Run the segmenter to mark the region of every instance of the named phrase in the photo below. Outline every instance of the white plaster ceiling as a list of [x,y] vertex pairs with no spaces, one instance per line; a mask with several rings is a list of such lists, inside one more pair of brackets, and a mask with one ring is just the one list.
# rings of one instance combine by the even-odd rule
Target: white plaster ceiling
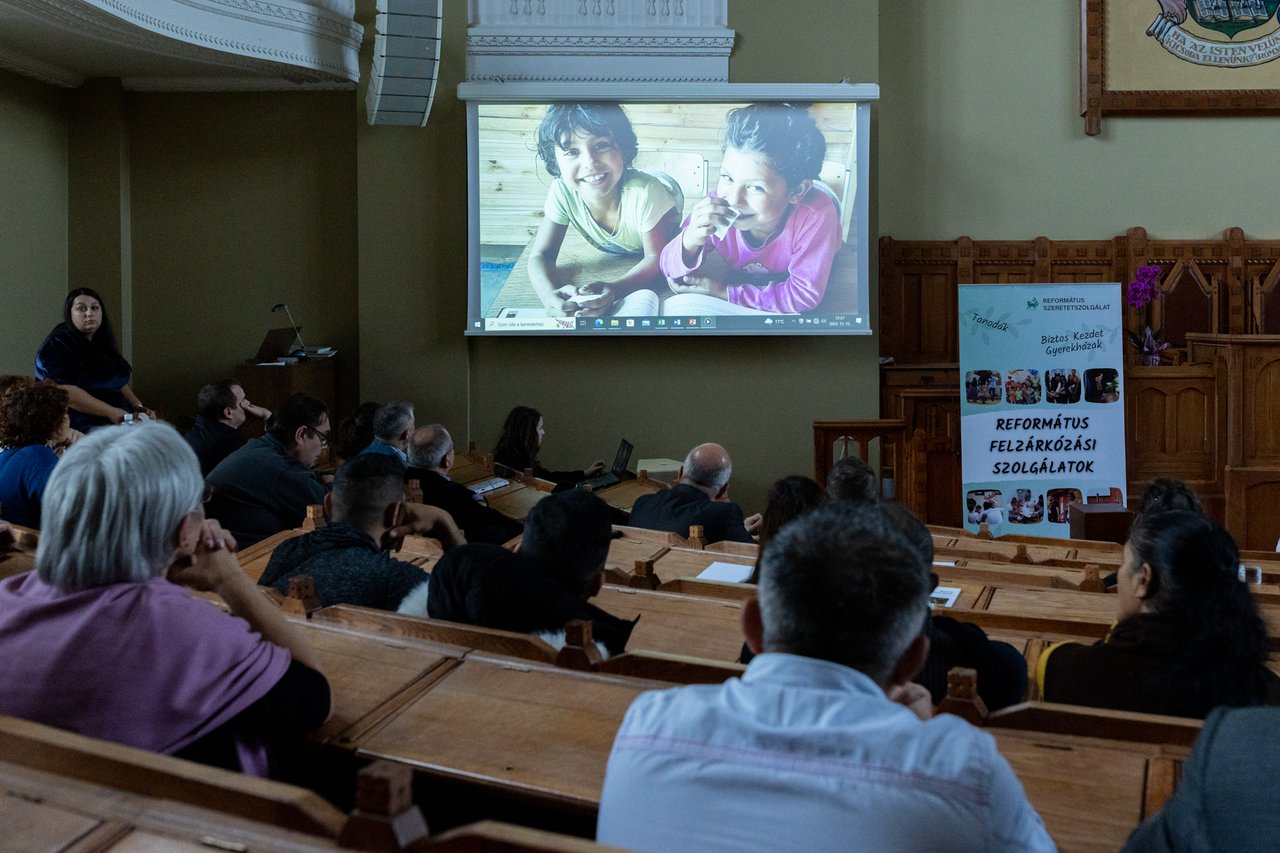
[[160,89],[351,88],[359,78],[358,53],[363,29],[355,20],[355,0],[0,0],[0,67],[56,85],[74,87],[93,77],[120,78],[128,89]]

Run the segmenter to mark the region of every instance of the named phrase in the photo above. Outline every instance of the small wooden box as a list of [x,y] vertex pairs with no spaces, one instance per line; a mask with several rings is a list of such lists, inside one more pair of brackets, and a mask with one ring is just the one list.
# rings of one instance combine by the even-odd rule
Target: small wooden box
[[1102,503],[1086,504],[1076,502],[1069,506],[1069,520],[1070,538],[1076,539],[1124,543],[1127,539],[1130,528],[1135,514],[1120,503]]

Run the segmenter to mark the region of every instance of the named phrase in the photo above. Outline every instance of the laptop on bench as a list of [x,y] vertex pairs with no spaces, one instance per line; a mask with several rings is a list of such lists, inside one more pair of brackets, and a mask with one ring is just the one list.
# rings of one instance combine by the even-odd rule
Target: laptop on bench
[[634,449],[633,445],[625,439],[621,439],[611,470],[595,477],[582,481],[578,486],[590,486],[593,490],[597,490],[620,483],[624,480],[635,479],[636,475],[628,471],[627,467]]

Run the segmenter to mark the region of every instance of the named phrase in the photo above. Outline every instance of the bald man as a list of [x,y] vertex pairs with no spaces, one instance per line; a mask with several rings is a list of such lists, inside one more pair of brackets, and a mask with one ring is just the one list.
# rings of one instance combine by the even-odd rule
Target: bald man
[[635,503],[631,512],[629,524],[633,526],[670,532],[688,537],[690,525],[702,525],[707,543],[725,540],[744,542],[752,542],[750,530],[759,525],[761,517],[757,514],[745,519],[741,508],[728,500],[728,486],[732,470],[732,462],[726,449],[716,443],[701,444],[690,451],[678,473],[677,484],[670,489],[641,497]]

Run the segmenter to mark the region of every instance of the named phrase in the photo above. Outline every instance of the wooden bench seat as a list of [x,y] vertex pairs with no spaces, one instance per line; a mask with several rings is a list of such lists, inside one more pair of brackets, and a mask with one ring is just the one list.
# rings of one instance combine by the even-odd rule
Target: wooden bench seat
[[606,585],[592,602],[615,616],[628,619],[640,618],[627,645],[629,649],[685,655],[732,663],[738,659],[742,643],[740,624],[740,602],[723,599],[624,588]]
[[[10,717],[0,717],[0,761],[10,769],[20,767],[135,796],[123,812],[117,811],[106,816],[116,819],[138,817],[128,809],[152,807],[150,800],[167,800],[314,836],[337,838],[346,820],[346,815],[312,792],[302,788],[240,774],[81,735]],[[13,830],[22,824],[3,821]]]

